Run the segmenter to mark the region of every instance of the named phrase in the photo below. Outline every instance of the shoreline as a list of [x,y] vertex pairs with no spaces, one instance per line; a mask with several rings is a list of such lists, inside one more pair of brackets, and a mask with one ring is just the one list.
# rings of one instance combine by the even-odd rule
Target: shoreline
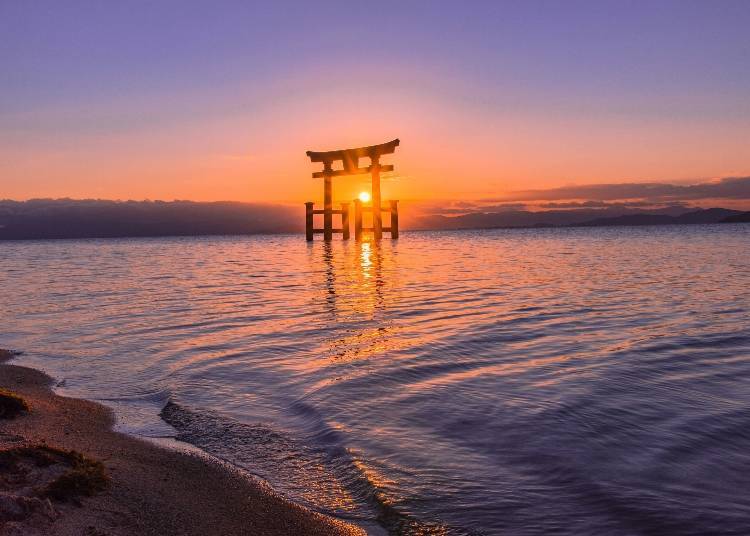
[[[30,410],[10,419],[0,418],[0,452],[27,447],[80,452],[88,459],[101,462],[109,481],[106,488],[89,496],[77,496],[70,500],[19,498],[11,488],[21,486],[9,478],[0,478],[0,534],[39,534],[100,536],[145,535],[366,535],[362,528],[308,509],[280,496],[267,484],[202,454],[160,446],[156,443],[114,431],[114,416],[111,410],[96,402],[60,396],[52,392],[53,379],[39,370],[6,363],[14,354],[0,348],[0,387],[19,395],[29,403]],[[41,483],[27,482],[24,489],[30,489]]]

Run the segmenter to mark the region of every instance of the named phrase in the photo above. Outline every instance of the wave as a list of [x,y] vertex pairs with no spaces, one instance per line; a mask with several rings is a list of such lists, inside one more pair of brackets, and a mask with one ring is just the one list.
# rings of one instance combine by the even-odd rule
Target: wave
[[[245,424],[217,413],[188,409],[170,400],[159,414],[165,422],[177,430],[176,439],[191,444],[268,482],[280,493],[317,511],[342,518],[361,522],[374,519],[391,535],[440,535],[471,536],[480,534],[440,523],[421,520],[399,511],[388,491],[379,486],[377,472],[345,447],[340,436],[334,429],[320,426],[312,442],[295,440],[291,435],[262,424]],[[303,404],[299,404],[297,409],[310,414],[311,408],[302,409]]]

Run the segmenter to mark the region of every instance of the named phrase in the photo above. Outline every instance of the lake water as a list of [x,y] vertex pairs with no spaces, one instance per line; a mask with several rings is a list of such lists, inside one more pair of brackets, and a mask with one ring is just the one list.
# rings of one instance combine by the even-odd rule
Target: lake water
[[0,243],[0,346],[26,351],[18,361],[50,372],[59,382],[58,392],[98,400],[116,409],[120,428],[141,435],[175,436],[266,479],[280,492],[311,507],[393,534],[520,535],[749,534],[750,525],[750,225],[738,225],[404,233],[399,241],[306,244],[302,236],[226,237],[16,242]]

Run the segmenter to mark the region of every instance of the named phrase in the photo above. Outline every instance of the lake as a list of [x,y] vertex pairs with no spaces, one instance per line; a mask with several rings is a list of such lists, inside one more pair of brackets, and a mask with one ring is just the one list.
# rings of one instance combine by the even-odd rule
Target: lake
[[120,429],[138,435],[179,438],[266,480],[282,494],[318,510],[361,523],[377,534],[525,535],[748,534],[750,526],[750,225],[726,225],[430,232],[405,232],[398,241],[306,243],[303,236],[219,237],[1,242],[0,346],[26,351],[18,362],[50,372],[61,394],[97,400],[115,409]]

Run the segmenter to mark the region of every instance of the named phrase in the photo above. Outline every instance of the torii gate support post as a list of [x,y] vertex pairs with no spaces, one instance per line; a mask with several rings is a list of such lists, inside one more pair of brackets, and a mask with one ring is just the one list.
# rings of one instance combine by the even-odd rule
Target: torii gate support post
[[314,218],[314,202],[305,202],[306,212],[306,241],[313,241],[314,237],[314,224],[313,226]]
[[349,213],[350,215],[349,203],[341,203],[342,235],[343,240],[349,240],[350,236],[350,230]]
[[392,239],[397,239],[399,236],[399,231],[398,208],[398,200],[390,200],[390,230]]

